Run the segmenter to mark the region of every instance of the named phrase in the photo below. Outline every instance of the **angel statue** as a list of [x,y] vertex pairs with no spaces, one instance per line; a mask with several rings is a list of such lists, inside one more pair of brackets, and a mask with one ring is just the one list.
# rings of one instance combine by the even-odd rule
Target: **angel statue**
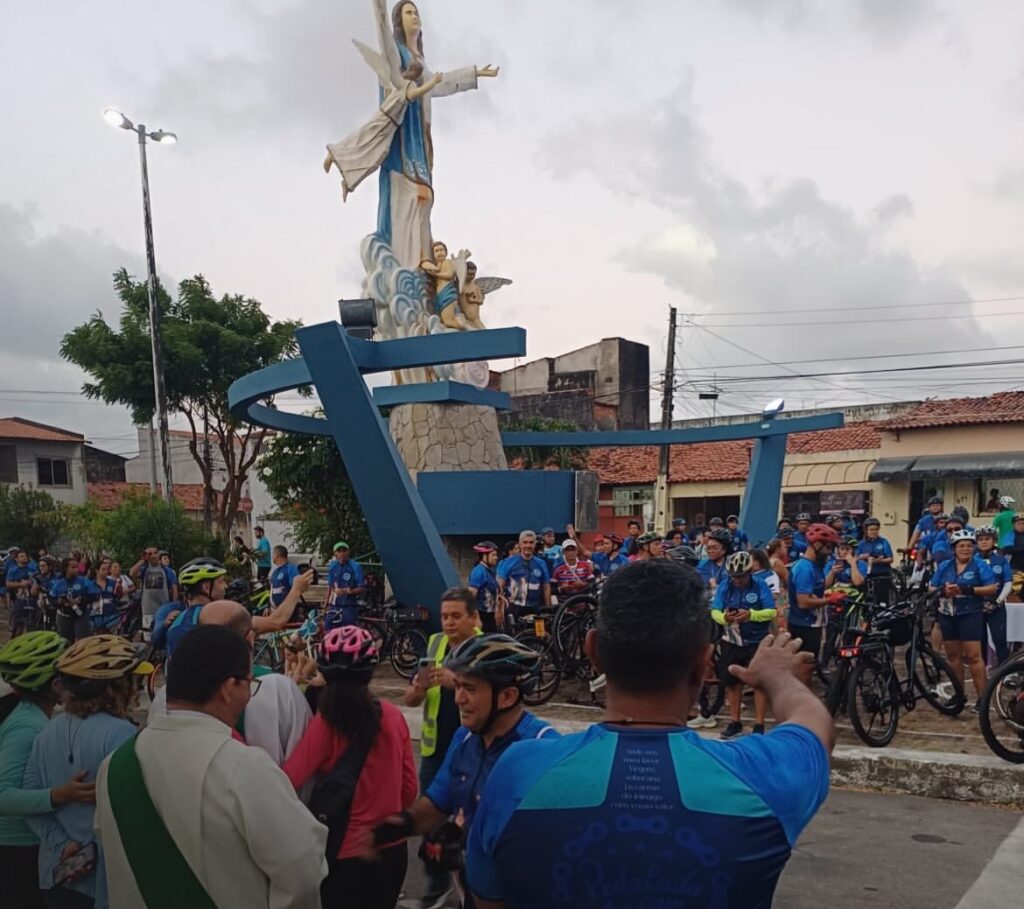
[[512,283],[511,279],[496,277],[477,277],[477,265],[471,261],[465,261],[465,281],[461,283],[458,304],[466,323],[473,329],[482,330],[486,328],[480,319],[480,309],[484,302],[486,296]]
[[433,201],[432,178],[433,152],[430,127],[431,99],[477,88],[478,78],[498,76],[498,68],[490,65],[483,67],[470,66],[446,73],[430,73],[425,63],[419,9],[411,0],[399,0],[388,17],[384,0],[372,0],[380,48],[379,53],[355,40],[358,50],[377,75],[380,85],[380,107],[368,121],[343,141],[326,146],[325,171],[335,164],[341,173],[343,199],[370,174],[379,169],[379,195],[377,237],[392,250],[401,268],[415,269],[425,260],[433,261],[430,220]]

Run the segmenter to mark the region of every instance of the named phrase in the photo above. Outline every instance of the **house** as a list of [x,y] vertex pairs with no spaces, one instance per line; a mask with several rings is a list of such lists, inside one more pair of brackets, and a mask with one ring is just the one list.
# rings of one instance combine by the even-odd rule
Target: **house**
[[[127,497],[135,495],[148,495],[152,487],[147,483],[101,481],[87,484],[88,498],[104,511],[116,509]],[[204,519],[204,497],[202,484],[176,484],[173,489],[174,499],[180,503],[188,515],[199,523]],[[246,497],[239,502],[240,512],[233,531],[243,535],[249,528],[249,517],[253,508],[252,500]]]
[[18,417],[0,418],[0,482],[48,492],[58,502],[74,505],[83,504],[86,500],[87,484],[85,458],[85,437],[77,433]]

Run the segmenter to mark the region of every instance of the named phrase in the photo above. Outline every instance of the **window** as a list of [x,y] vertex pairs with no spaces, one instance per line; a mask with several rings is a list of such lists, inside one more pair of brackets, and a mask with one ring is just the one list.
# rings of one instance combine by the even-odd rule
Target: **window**
[[614,513],[616,517],[625,517],[640,516],[643,511],[643,505],[653,501],[654,493],[653,486],[645,485],[643,486],[617,487],[613,489],[613,499]]
[[18,483],[17,448],[13,445],[0,445],[0,482],[7,483]]
[[65,459],[37,458],[38,480],[38,486],[70,486],[69,462]]
[[1015,499],[1017,511],[1024,508],[1024,478],[991,478],[987,477],[976,480],[976,501],[974,513],[979,514],[994,513],[998,511],[998,497],[1009,496]]

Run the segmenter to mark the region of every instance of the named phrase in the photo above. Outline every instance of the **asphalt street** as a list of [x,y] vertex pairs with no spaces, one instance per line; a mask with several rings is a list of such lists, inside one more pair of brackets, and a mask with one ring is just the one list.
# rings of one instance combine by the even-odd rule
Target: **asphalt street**
[[[834,790],[825,805],[803,834],[779,882],[774,905],[780,909],[1008,909],[1024,904],[1024,821],[1021,813],[978,805],[916,797]],[[412,856],[406,889],[407,896],[419,894],[423,885],[422,864]]]

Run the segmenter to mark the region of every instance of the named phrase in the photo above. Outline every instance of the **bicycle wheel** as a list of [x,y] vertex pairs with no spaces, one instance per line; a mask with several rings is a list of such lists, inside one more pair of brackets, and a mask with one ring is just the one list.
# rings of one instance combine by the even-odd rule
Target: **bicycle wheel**
[[[913,677],[913,683],[918,695],[942,715],[955,716],[963,711],[966,701],[962,680],[956,678],[948,662],[927,645],[918,651]],[[912,652],[908,648],[906,655],[908,672]]]
[[558,690],[561,679],[561,670],[552,640],[540,637],[531,631],[524,631],[516,635],[516,640],[540,654],[542,659],[540,671],[540,680],[534,689],[528,693],[524,692],[523,699],[528,706],[538,706],[550,700]]
[[718,664],[720,656],[720,649],[716,644],[698,698],[698,705],[701,716],[708,717],[716,716],[720,712],[725,700],[725,691],[719,676]]
[[1005,662],[993,672],[979,701],[979,717],[982,734],[989,748],[999,757],[1011,763],[1024,764],[1024,724],[1019,720],[1024,719],[1024,659],[1017,657]]
[[825,698],[825,704],[831,716],[835,717],[846,708],[846,692],[850,671],[850,664],[848,660],[842,659],[837,662],[829,676],[828,685]]
[[890,743],[897,730],[899,709],[899,682],[892,662],[887,653],[875,655],[862,655],[850,675],[847,692],[847,709],[855,733],[866,744],[872,747],[883,747]]
[[277,637],[272,636],[261,641],[253,655],[253,665],[258,665],[268,668],[275,673],[283,672],[284,665],[284,656],[282,644]]
[[559,606],[552,621],[551,632],[555,644],[566,663],[573,666],[584,657],[582,649],[582,639],[585,635],[580,633],[580,624],[587,628],[591,627],[592,617],[596,612],[597,600],[591,595],[579,594],[569,598]]
[[417,673],[419,660],[426,656],[428,642],[426,637],[419,629],[412,628],[397,631],[392,639],[389,657],[395,672],[404,678],[410,679]]

